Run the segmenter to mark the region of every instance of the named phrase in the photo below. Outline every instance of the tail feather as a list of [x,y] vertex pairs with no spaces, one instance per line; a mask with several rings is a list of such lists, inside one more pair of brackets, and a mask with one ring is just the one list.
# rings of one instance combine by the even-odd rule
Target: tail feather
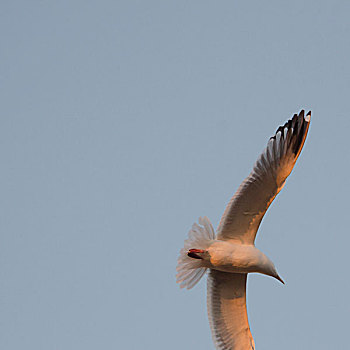
[[205,273],[207,269],[203,264],[201,259],[195,259],[188,256],[189,249],[199,249],[206,250],[215,238],[215,232],[208,218],[204,217],[198,219],[199,225],[196,223],[193,224],[191,229],[188,234],[188,239],[184,241],[184,246],[181,250],[178,260],[176,281],[180,284],[180,288],[184,288],[191,289],[201,278]]

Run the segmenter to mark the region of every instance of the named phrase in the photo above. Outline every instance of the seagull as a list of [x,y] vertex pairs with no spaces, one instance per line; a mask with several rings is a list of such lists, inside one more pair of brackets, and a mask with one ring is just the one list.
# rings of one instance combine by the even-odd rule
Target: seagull
[[207,300],[208,316],[213,340],[217,350],[254,350],[255,346],[249,325],[246,306],[246,286],[248,273],[259,273],[273,277],[284,284],[276,269],[274,264],[266,255],[256,248],[254,242],[261,220],[272,202],[283,187],[295,164],[303,147],[308,132],[311,116],[311,111],[306,114],[302,110],[283,125],[278,128],[274,136],[269,139],[267,146],[256,162],[251,173],[242,183],[226,208],[219,224],[216,235],[212,225],[207,217],[199,217],[198,224],[194,223],[182,248],[178,260],[176,280],[180,287],[190,289],[198,282],[205,273],[209,270],[207,281]]

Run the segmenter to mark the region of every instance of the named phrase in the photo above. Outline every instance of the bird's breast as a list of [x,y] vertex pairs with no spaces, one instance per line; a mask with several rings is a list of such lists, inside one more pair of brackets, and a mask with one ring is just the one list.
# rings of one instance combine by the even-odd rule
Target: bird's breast
[[263,255],[255,246],[251,245],[245,245],[234,243],[227,241],[215,241],[208,250],[210,257],[210,267],[214,269],[226,272],[246,273],[251,272],[259,272],[260,268],[259,267],[263,262]]

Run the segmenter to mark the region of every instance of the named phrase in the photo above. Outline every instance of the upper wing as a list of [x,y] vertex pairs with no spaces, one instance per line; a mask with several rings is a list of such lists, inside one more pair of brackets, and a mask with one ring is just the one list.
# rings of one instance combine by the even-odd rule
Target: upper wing
[[254,341],[250,331],[247,314],[246,305],[246,286],[247,274],[227,273],[211,269],[207,281],[207,297],[208,315],[214,343],[218,350],[255,350]]
[[298,115],[296,114],[288,122],[278,128],[275,135],[271,137],[266,148],[257,161],[251,173],[243,182],[227,206],[219,224],[217,238],[237,240],[245,244],[253,244],[260,223],[265,213],[272,202],[281,189],[292,170],[304,144],[308,130],[311,116],[311,110],[305,117],[303,109]]

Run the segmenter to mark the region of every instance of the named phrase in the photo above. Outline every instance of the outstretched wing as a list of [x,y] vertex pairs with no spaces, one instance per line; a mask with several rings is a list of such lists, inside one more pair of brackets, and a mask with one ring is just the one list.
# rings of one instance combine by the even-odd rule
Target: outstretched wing
[[207,299],[208,315],[214,343],[218,350],[255,350],[254,341],[249,326],[246,305],[246,286],[247,274],[228,273],[215,270],[210,270],[207,282]]
[[227,206],[219,224],[217,238],[225,240],[235,240],[245,244],[253,244],[261,221],[265,213],[272,202],[281,189],[292,170],[301,151],[305,141],[310,122],[311,112],[304,116],[304,109],[298,115],[296,114],[288,122],[278,128],[275,135],[271,137],[266,148],[257,161],[251,173],[243,182]]

